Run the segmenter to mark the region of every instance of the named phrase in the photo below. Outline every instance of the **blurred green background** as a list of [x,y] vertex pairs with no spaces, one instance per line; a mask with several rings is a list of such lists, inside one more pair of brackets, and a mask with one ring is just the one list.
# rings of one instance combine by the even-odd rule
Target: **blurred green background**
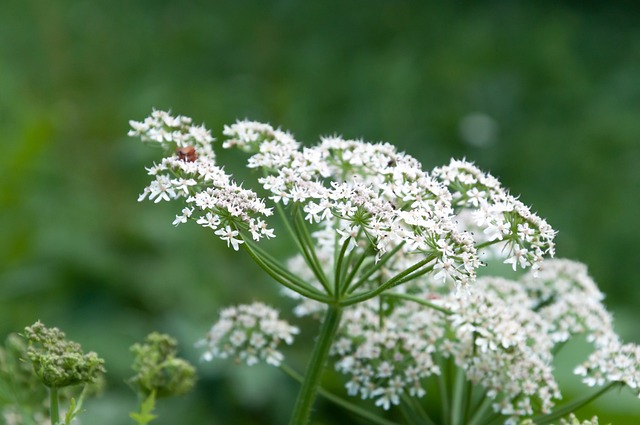
[[[496,176],[558,229],[558,256],[584,261],[607,296],[607,306],[615,313],[618,330],[627,341],[639,342],[640,268],[640,13],[634,2],[487,1],[483,2],[354,1],[350,2],[110,0],[2,0],[0,12],[0,338],[38,320],[65,330],[69,336],[106,358],[110,389],[90,404],[83,424],[126,424],[136,399],[123,382],[130,373],[128,347],[155,329],[178,337],[185,357],[197,363],[201,378],[196,393],[163,404],[157,425],[177,423],[212,424],[285,423],[297,386],[275,369],[232,367],[224,362],[198,363],[199,351],[192,346],[211,326],[221,305],[262,300],[283,305],[275,285],[264,277],[242,252],[236,254],[198,226],[171,227],[177,206],[135,202],[147,180],[144,170],[159,154],[126,137],[129,119],[141,120],[155,107],[194,117],[219,136],[223,125],[241,117],[266,121],[292,131],[298,139],[313,144],[321,134],[338,133],[350,138],[391,142],[419,159],[427,169],[444,164],[452,157],[465,157]],[[582,414],[600,413],[601,423],[639,424],[640,401],[615,395]],[[345,423],[345,415],[320,401],[315,423]],[[578,345],[557,368],[564,376],[583,355]],[[295,366],[302,370],[305,358],[302,341],[288,352]],[[237,155],[220,154],[232,170],[239,170]],[[286,254],[287,240],[275,239],[269,248]],[[313,322],[301,321],[308,341],[316,330]],[[567,377],[570,398],[576,382]]]

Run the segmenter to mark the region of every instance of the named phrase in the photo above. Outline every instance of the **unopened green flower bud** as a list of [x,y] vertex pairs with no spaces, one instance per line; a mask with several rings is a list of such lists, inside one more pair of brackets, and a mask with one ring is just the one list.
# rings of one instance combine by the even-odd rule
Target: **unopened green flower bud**
[[190,363],[176,356],[177,350],[177,341],[168,335],[154,332],[146,337],[144,344],[134,344],[130,349],[136,356],[132,367],[136,374],[129,381],[133,388],[146,397],[154,391],[156,398],[185,394],[190,391],[195,383],[195,369]]
[[23,335],[28,342],[26,355],[36,374],[45,385],[50,388],[61,388],[73,385],[90,383],[94,382],[105,372],[104,361],[94,352],[83,353],[81,346],[75,342],[66,340],[65,334],[57,328],[48,328],[38,321],[34,325],[25,328]]

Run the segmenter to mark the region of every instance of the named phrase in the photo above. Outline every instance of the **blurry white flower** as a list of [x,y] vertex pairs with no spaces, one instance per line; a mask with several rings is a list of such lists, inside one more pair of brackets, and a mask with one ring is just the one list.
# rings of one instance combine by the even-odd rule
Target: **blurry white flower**
[[248,304],[225,308],[220,314],[220,318],[211,329],[204,340],[198,344],[207,348],[202,358],[208,361],[217,358],[232,358],[239,362],[244,362],[251,366],[262,360],[277,367],[285,357],[277,349],[281,343],[292,344],[294,335],[299,334],[299,329],[280,319],[276,310],[261,303]]

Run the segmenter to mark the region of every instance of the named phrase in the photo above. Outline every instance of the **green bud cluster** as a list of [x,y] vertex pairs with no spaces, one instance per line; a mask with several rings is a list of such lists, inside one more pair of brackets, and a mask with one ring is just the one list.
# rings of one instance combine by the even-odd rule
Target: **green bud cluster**
[[190,363],[176,356],[177,350],[177,341],[168,335],[154,332],[147,336],[144,344],[135,344],[130,348],[136,357],[132,367],[136,374],[128,381],[136,391],[146,397],[154,392],[156,398],[160,398],[184,394],[190,391],[195,383],[195,369]]
[[57,328],[48,328],[39,321],[24,329],[24,337],[28,343],[26,354],[28,360],[32,365],[35,372],[46,387],[53,388],[61,388],[73,385],[93,383],[105,372],[104,361],[94,352],[83,353],[81,346],[75,342],[66,340],[65,334]]

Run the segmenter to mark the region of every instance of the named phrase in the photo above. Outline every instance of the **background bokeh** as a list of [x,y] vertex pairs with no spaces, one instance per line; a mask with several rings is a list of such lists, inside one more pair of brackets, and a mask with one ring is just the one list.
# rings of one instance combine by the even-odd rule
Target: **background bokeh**
[[[126,424],[136,399],[125,383],[131,358],[127,348],[155,329],[178,337],[185,357],[197,363],[201,378],[196,393],[163,404],[158,425],[176,423],[212,424],[285,423],[297,386],[275,369],[231,367],[221,362],[201,364],[194,343],[204,334],[225,304],[264,300],[286,306],[275,288],[243,254],[226,249],[218,239],[196,226],[171,227],[176,207],[135,202],[147,179],[144,170],[159,154],[126,137],[129,119],[141,120],[155,107],[194,117],[220,135],[223,124],[246,117],[291,129],[298,139],[313,144],[321,134],[338,133],[350,138],[392,142],[419,159],[427,169],[464,156],[496,176],[558,229],[558,256],[584,261],[607,296],[607,306],[615,313],[617,328],[626,340],[640,342],[640,266],[640,14],[634,2],[491,1],[483,2],[353,1],[349,2],[112,0],[2,0],[0,12],[0,339],[38,320],[63,328],[69,336],[105,357],[110,378],[107,393],[89,404],[85,424]],[[582,414],[600,413],[601,423],[636,424],[640,422],[640,402],[615,395]],[[346,423],[340,412],[319,401],[316,423]],[[299,370],[305,362],[304,342],[288,352]],[[222,153],[230,168],[242,172],[236,155]],[[288,241],[275,239],[269,249],[286,254]],[[579,345],[565,357],[574,364],[581,359]],[[315,331],[313,322],[300,322],[310,341]],[[557,371],[565,376],[571,368],[560,363]],[[567,397],[577,388],[572,380]]]

